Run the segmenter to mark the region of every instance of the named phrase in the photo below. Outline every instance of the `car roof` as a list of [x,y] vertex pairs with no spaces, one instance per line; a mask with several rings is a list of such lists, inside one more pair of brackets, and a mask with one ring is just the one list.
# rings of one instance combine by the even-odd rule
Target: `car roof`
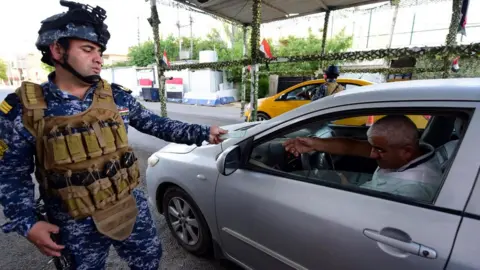
[[276,117],[279,120],[285,120],[290,118],[295,115],[301,115],[315,111],[319,108],[329,108],[344,105],[349,105],[363,103],[377,102],[400,101],[410,100],[415,101],[419,100],[442,101],[480,101],[480,78],[456,78],[454,79],[441,79],[419,80],[404,81],[373,84],[342,91],[331,96],[326,97],[302,106]]
[[[355,83],[361,85],[365,85],[376,84],[373,82],[361,79],[344,77],[340,77],[335,80],[339,83]],[[314,83],[324,83],[325,81],[325,79],[318,79],[314,80],[310,80]],[[309,80],[308,82],[310,82]]]
[[[273,98],[277,96],[281,95],[294,89],[303,86],[314,84],[321,84],[325,83],[325,79],[312,79],[314,80],[309,80],[298,83],[287,88],[283,90],[272,96],[265,98]],[[338,78],[337,81],[339,83],[351,83],[361,85],[361,86],[374,84],[376,83],[365,80],[361,79],[351,78],[343,77],[345,78]]]

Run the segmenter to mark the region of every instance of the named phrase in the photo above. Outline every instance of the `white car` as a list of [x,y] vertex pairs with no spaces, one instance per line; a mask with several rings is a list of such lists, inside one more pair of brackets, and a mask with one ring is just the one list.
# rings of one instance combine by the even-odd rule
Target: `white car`
[[[373,269],[377,267],[393,269],[480,269],[480,186],[476,184],[479,168],[478,139],[480,135],[480,116],[476,110],[480,109],[480,79],[424,80],[378,84],[345,91],[298,108],[267,121],[226,126],[232,137],[217,145],[194,146],[170,144],[149,157],[146,178],[150,203],[164,216],[172,233],[183,248],[197,255],[205,255],[213,251],[217,258],[226,258],[247,269],[326,269]],[[433,162],[438,162],[439,186],[431,200],[423,200],[362,188],[362,184],[369,181],[377,167],[376,160],[364,157],[331,155],[317,152],[303,154],[297,158],[286,153],[282,144],[286,139],[299,136],[330,137],[343,137],[365,139],[368,126],[332,125],[333,121],[354,117],[392,114],[430,116],[427,128],[419,130],[422,142],[434,147]],[[340,184],[339,175],[346,177],[349,185]]]

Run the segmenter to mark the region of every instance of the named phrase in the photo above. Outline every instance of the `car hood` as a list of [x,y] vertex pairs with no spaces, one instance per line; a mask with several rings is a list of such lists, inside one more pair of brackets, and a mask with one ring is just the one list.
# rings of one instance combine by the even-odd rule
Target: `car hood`
[[[189,153],[199,146],[195,145],[190,145],[174,143],[170,143],[155,153],[168,153],[181,154],[185,154]],[[256,125],[264,123],[263,121],[257,121],[255,122],[246,122],[228,125],[221,126],[221,128],[229,131],[229,132],[237,130],[247,130],[247,129]],[[205,141],[203,145],[207,144]]]

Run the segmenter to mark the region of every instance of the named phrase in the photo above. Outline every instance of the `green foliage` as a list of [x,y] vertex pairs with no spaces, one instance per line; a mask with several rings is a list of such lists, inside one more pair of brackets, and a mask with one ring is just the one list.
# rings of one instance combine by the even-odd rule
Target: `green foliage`
[[[268,96],[269,90],[269,77],[266,75],[259,75],[258,97],[259,98],[264,98]],[[251,85],[249,80],[248,83],[246,85],[246,91],[245,98],[245,102],[250,102],[250,89],[251,89],[250,85]]]
[[[460,68],[458,72],[449,71],[449,78],[463,78],[480,77],[480,62],[478,57],[461,57],[459,60],[459,66]],[[435,58],[421,57],[417,59],[416,68],[423,68],[436,66],[439,67],[443,67],[443,58],[439,57]],[[435,72],[415,73],[414,72],[413,79],[438,79],[443,78],[443,71],[439,71]]]
[[7,74],[7,65],[1,58],[0,61],[0,80],[6,80],[8,79]]
[[[150,40],[136,46],[130,47],[128,55],[130,60],[128,64],[141,67],[145,67],[155,63],[155,52],[154,45],[153,41]],[[170,61],[178,58],[179,53],[178,50],[178,43],[176,39],[170,34],[166,39],[160,39],[160,45],[161,55],[163,55],[164,48],[167,52],[167,55]]]
[[[205,50],[216,50],[219,62],[232,61],[225,63],[198,65],[196,68],[207,66],[214,69],[226,69],[228,73],[228,80],[231,82],[240,82],[241,78],[242,68],[240,59],[247,59],[251,53],[251,28],[247,28],[247,46],[246,57],[243,56],[243,27],[233,26],[225,23],[223,26],[223,31],[228,41],[223,40],[219,29],[212,29],[210,33],[204,38],[193,38],[193,55],[192,59],[199,59],[199,52]],[[322,29],[318,29],[316,33],[309,29],[309,35],[304,38],[292,36],[281,38],[277,45],[270,39],[268,40],[273,55],[277,57],[283,57],[295,55],[313,55],[321,53],[322,36]],[[148,41],[144,43],[130,48],[129,55],[131,65],[144,66],[155,63],[153,41]],[[319,69],[319,61],[311,61],[309,62],[274,64],[269,65],[271,72],[284,73],[290,73],[315,70]],[[325,53],[335,53],[344,52],[352,46],[353,38],[342,31],[332,38],[327,40],[326,44]],[[166,48],[168,57],[170,61],[178,59],[179,53],[178,54],[179,41],[171,35],[165,40],[161,40],[161,48]],[[182,37],[181,41],[183,50],[190,50],[190,38]],[[179,69],[183,68],[181,65],[173,69]],[[339,64],[341,62],[335,61],[331,63]]]
[[258,94],[259,98],[263,98],[267,96],[269,92],[269,78],[266,76],[259,76],[259,85]]
[[[308,36],[305,38],[301,38],[293,36],[290,36],[280,39],[278,46],[272,46],[272,54],[276,57],[284,57],[306,55],[321,55],[321,50],[322,38],[313,32],[310,27]],[[339,34],[330,39],[327,39],[325,47],[325,53],[337,53],[346,51],[353,45],[353,37],[345,34],[343,29]],[[270,65],[270,72],[295,72],[316,70],[316,69],[321,68],[318,61],[314,61],[310,62],[286,63]],[[341,64],[341,61],[325,61],[325,65],[334,64]],[[318,30],[318,35],[323,31]]]

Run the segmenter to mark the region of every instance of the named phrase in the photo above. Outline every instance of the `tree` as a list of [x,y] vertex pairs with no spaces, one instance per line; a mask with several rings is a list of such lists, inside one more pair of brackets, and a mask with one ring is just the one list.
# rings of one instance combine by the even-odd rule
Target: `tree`
[[[193,38],[193,52],[192,59],[199,59],[199,52],[203,50],[216,50],[218,57],[218,61],[227,61],[243,59],[243,28],[224,23],[223,28],[224,34],[229,38],[228,42],[222,39],[219,30],[214,28],[210,32],[205,38]],[[271,48],[272,54],[277,57],[285,57],[299,55],[321,54],[322,36],[323,30],[319,29],[315,32],[310,28],[307,37],[301,37],[289,36],[281,38],[276,44],[272,40],[268,40]],[[140,45],[136,46],[130,48],[129,56],[133,65],[144,66],[155,63],[154,50],[154,46],[152,41],[148,41]],[[312,61],[308,62],[271,64],[269,66],[271,72],[286,73],[297,73],[306,72],[311,73],[319,68],[319,61]],[[340,33],[326,41],[325,53],[330,53],[343,52],[352,47],[353,37],[346,35],[343,30]],[[161,48],[166,48],[169,59],[178,59],[178,39],[171,35],[166,39],[160,41]],[[242,67],[236,66],[226,68],[228,75],[228,80],[232,82],[240,82],[242,74]],[[248,28],[247,37],[247,57],[249,57],[251,44],[249,41],[251,32],[251,28]],[[181,38],[183,44],[190,44],[190,38],[186,37]],[[341,62],[323,63],[324,65],[335,64],[341,64]],[[261,70],[266,70],[262,64]],[[233,42],[233,46],[228,45]]]
[[[273,56],[283,57],[299,55],[305,55],[320,54],[321,50],[322,38],[314,34],[310,27],[308,36],[305,38],[301,38],[293,36],[289,36],[285,38],[280,38],[278,46],[271,46]],[[341,32],[332,38],[326,41],[325,49],[325,53],[334,53],[343,52],[352,47],[353,37],[345,35],[344,29]],[[318,69],[318,61],[313,61],[309,62],[289,63],[276,64],[270,65],[270,71],[275,72],[295,72],[310,71]],[[326,63],[329,64],[341,64],[338,62],[333,63]],[[321,29],[317,32],[321,33]]]
[[[145,67],[155,63],[155,55],[154,42],[150,40],[139,45],[133,46],[129,48],[128,55],[130,59],[130,64],[141,67]],[[169,59],[175,59],[179,56],[178,47],[176,44],[176,40],[171,34],[164,40],[159,40],[161,54],[163,57],[163,51],[166,50]]]
[[0,61],[0,80],[6,80],[8,79],[7,74],[7,65],[1,58]]

